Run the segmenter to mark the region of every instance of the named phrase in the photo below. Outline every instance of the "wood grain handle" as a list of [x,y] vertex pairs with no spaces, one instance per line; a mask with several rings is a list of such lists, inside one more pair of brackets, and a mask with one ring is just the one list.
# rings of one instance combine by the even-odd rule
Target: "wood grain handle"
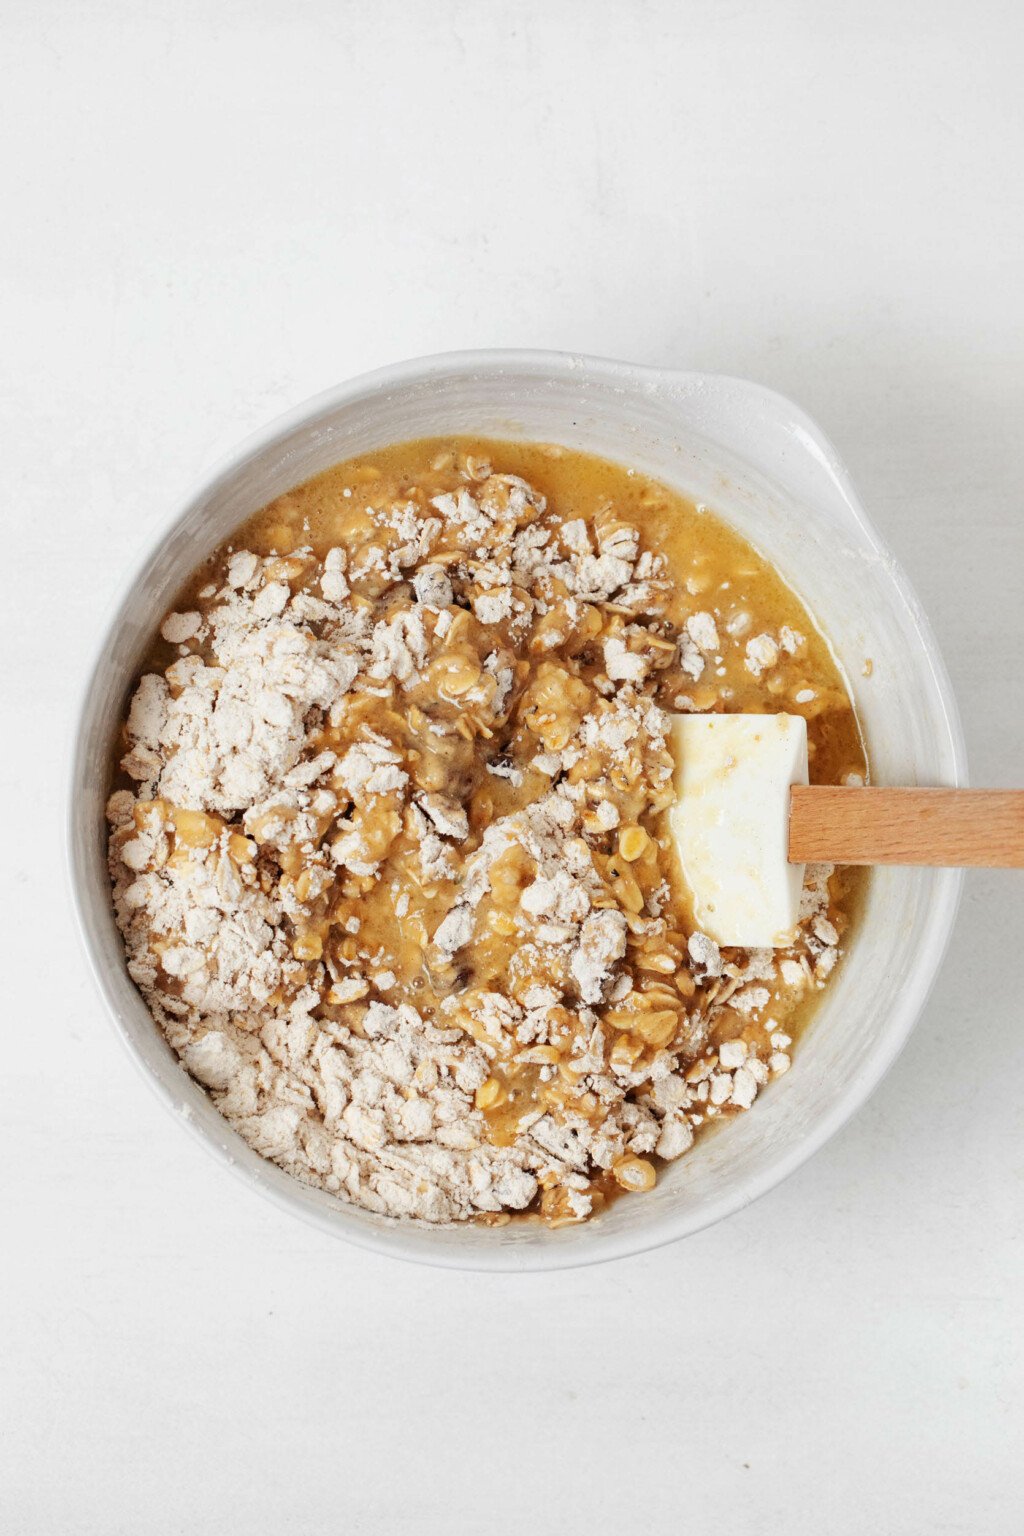
[[947,866],[1024,867],[1024,791],[812,786],[793,786],[790,794],[789,859],[793,863],[824,862],[859,865],[891,864]]

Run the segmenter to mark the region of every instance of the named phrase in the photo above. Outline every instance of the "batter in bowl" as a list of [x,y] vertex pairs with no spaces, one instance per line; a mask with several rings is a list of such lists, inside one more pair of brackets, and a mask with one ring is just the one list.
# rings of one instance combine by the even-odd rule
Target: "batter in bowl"
[[205,563],[163,623],[129,705],[108,811],[113,894],[131,973],[172,1046],[245,1140],[294,1175],[376,1212],[443,1222],[535,1214],[554,1225],[586,1219],[617,1193],[643,1193],[706,1125],[748,1109],[774,1076],[786,1071],[809,1009],[840,958],[857,897],[854,871],[808,870],[799,935],[790,950],[721,950],[695,927],[664,819],[673,795],[668,714],[680,711],[786,711],[807,717],[812,779],[835,783],[867,773],[853,703],[826,642],[780,574],[713,515],[633,471],[560,447],[462,440],[408,443],[332,469],[259,512]]

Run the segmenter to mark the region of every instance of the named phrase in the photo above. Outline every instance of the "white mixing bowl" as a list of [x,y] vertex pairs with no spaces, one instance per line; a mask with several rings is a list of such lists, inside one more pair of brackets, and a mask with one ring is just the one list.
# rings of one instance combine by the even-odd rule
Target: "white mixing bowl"
[[[664,1172],[652,1194],[621,1200],[589,1224],[552,1231],[535,1224],[443,1229],[375,1217],[296,1181],[258,1155],[233,1131],[178,1063],[128,976],[111,905],[105,862],[104,797],[112,739],[146,643],[186,575],[243,519],[282,492],[343,459],[409,438],[460,433],[558,442],[634,466],[713,506],[778,566],[817,617],[846,669],[865,730],[875,783],[956,785],[965,782],[965,756],[956,708],[934,637],[906,577],[869,523],[833,450],[814,423],[788,400],[750,383],[723,377],[664,371],[557,353],[484,351],[440,356],[401,364],[357,379],[302,406],[241,445],[173,515],[140,567],[131,572],[92,669],[79,721],[71,776],[68,835],[71,878],[83,938],[94,975],[121,1038],[162,1100],[218,1158],[282,1207],[355,1244],[406,1259],[468,1269],[541,1270],[628,1255],[688,1235],[744,1206],[782,1180],[827,1140],[867,1098],[902,1048],[924,1004],[946,947],[959,899],[959,874],[894,868],[874,874],[859,930],[789,1071],[752,1108]],[[861,676],[866,656],[875,663],[869,680]]]

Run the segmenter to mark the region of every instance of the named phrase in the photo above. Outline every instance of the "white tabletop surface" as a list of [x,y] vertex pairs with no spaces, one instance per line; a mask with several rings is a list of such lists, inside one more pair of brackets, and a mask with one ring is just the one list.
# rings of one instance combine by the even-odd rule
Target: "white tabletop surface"
[[546,346],[747,375],[793,396],[824,424],[932,615],[959,696],[976,784],[1021,782],[1024,535],[1024,22],[1019,4],[692,0],[401,3],[341,0],[7,0],[0,12],[4,131],[0,138],[3,595],[3,1063],[0,1072],[0,1529],[21,1535],[567,1532],[1007,1533],[1021,1529],[1023,882],[1013,875],[972,874],[949,959],[911,1045],[868,1107],[801,1172],[754,1207],[682,1245],[605,1268],[521,1279],[432,1272],[373,1258],[292,1221],[218,1169],[146,1092],[106,1024],[73,938],[60,865],[66,727],[87,647],[126,560],[214,451],[315,390],[398,357],[481,345]]

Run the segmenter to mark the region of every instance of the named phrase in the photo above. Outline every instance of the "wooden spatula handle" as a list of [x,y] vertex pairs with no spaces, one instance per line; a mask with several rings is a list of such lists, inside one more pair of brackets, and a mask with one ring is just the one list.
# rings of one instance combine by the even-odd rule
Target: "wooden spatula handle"
[[859,865],[885,864],[951,866],[1024,867],[1024,791],[811,786],[792,786],[790,803],[789,858],[794,863],[829,862]]

